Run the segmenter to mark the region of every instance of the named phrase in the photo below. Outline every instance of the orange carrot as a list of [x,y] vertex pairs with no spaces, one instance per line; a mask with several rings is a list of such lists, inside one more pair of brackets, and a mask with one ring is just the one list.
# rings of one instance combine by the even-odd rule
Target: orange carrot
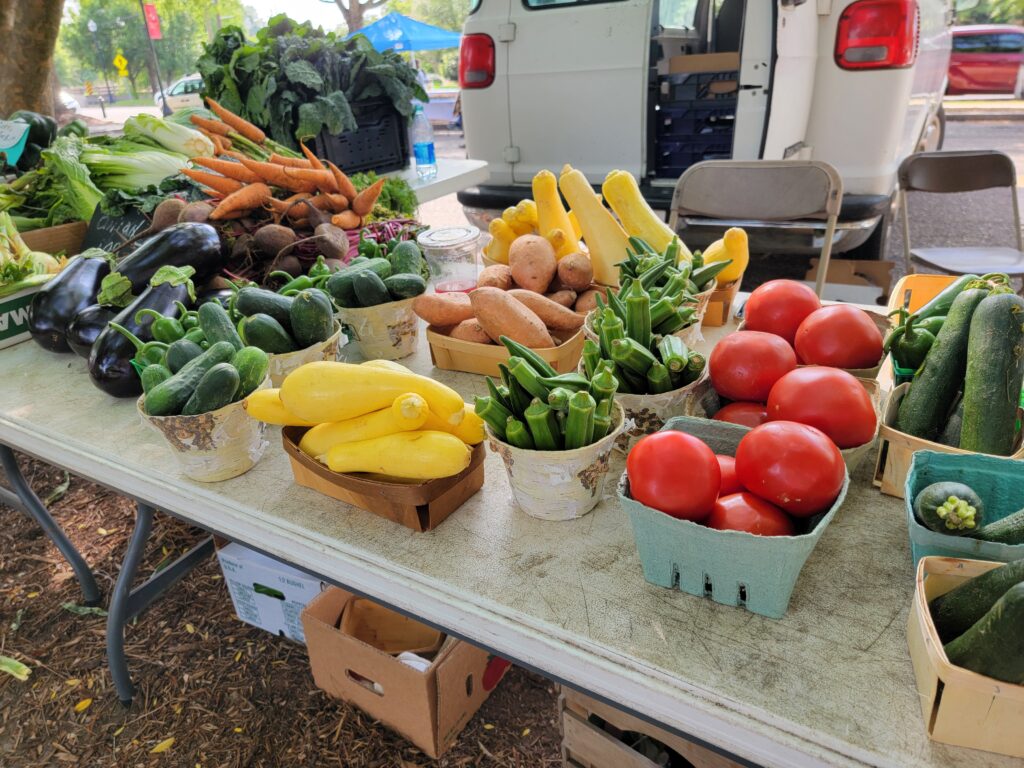
[[246,167],[265,181],[276,186],[293,191],[313,191],[317,189],[325,188],[330,192],[337,191],[333,176],[328,171],[316,171],[311,169],[295,168],[268,163],[245,159],[241,161]]
[[245,155],[240,152],[231,150],[233,151],[225,151],[223,154],[224,156],[229,157],[240,162],[246,159],[251,159]]
[[332,162],[328,160],[326,163],[335,179],[340,193],[346,196],[350,202],[356,197],[357,192],[351,180]]
[[228,195],[221,201],[210,215],[209,219],[218,220],[228,218],[233,214],[247,212],[262,205],[271,198],[271,191],[266,184],[258,182],[243,187],[237,191]]
[[198,115],[191,115],[190,122],[199,129],[222,136],[227,136],[231,131],[231,127],[225,123],[220,121],[204,118]]
[[301,158],[290,158],[274,153],[269,156],[269,162],[279,165],[292,167],[309,169],[311,166],[308,160]]
[[251,183],[260,181],[260,177],[254,172],[238,162],[216,158],[198,157],[193,159],[193,162],[230,178],[246,183]]
[[243,185],[241,182],[227,177],[201,170],[185,168],[181,172],[196,182],[204,185],[214,190],[219,194],[227,195],[239,190]]
[[222,154],[233,147],[233,143],[231,139],[227,137],[220,137],[220,142],[224,150],[220,153]]
[[300,148],[307,159],[311,167],[316,170],[326,170],[325,166],[313,152],[309,150],[303,142],[300,142]]
[[331,220],[332,224],[340,228],[348,230],[357,228],[361,225],[362,221],[361,217],[352,210],[348,210],[343,212],[335,214]]
[[376,182],[359,193],[351,202],[351,210],[360,216],[365,216],[370,214],[381,192],[385,179],[381,178]]
[[206,101],[211,110],[225,123],[247,139],[257,144],[261,144],[266,140],[266,135],[261,129],[221,106],[211,98],[207,97]]
[[222,137],[216,134],[211,133],[203,129],[199,129],[200,131],[204,135],[210,140],[214,147],[214,155],[220,155],[224,150],[224,146],[222,142]]

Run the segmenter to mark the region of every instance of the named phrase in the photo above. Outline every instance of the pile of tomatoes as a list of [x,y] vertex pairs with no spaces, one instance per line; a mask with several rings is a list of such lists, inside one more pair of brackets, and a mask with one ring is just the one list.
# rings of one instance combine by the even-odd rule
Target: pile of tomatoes
[[742,531],[765,536],[791,536],[804,532],[805,520],[828,510],[840,493],[847,473],[841,452],[830,438],[815,427],[788,421],[773,421],[756,427],[742,437],[734,457],[716,454],[701,439],[680,431],[666,430],[643,437],[631,450],[626,460],[631,498],[671,516],[704,524],[713,529]]
[[796,422],[818,428],[840,448],[856,447],[873,439],[878,421],[870,396],[859,381],[841,368],[868,368],[877,364],[882,355],[882,334],[868,315],[858,308],[846,305],[822,306],[812,289],[797,281],[777,280],[763,284],[752,293],[745,307],[745,330],[727,336],[714,347],[709,360],[710,379],[719,396],[729,401],[713,418],[752,427],[779,420]]

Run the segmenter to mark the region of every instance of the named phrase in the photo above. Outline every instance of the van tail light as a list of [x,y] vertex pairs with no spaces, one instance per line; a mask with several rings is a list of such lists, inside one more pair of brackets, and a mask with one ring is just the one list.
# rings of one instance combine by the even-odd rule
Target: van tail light
[[917,55],[919,28],[917,0],[858,0],[847,7],[841,15],[838,24],[834,55],[838,67],[848,70],[871,70],[904,68],[912,66]]
[[462,89],[486,88],[494,82],[495,74],[495,48],[493,40],[488,34],[464,34],[461,40],[459,55],[459,84]]

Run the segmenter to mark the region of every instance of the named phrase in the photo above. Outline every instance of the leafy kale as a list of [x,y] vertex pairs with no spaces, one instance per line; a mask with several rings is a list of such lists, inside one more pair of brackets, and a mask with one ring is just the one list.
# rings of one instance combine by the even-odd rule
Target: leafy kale
[[324,129],[333,134],[358,129],[358,105],[387,99],[401,115],[411,118],[414,98],[425,102],[428,97],[417,80],[416,71],[394,51],[377,52],[365,36],[359,35],[347,39],[314,27],[308,22],[297,23],[283,14],[273,17],[251,42],[237,26],[223,27],[196,62],[204,81],[205,92],[230,110],[265,129],[278,142],[295,148],[298,140],[313,138]]

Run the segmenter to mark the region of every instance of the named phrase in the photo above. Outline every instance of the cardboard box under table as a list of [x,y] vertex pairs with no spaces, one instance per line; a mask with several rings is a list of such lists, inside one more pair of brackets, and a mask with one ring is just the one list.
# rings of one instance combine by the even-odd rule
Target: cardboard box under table
[[356,706],[400,733],[435,759],[448,749],[500,680],[508,663],[464,641],[448,637],[425,671],[420,671],[395,657],[341,631],[339,625],[346,607],[358,597],[342,589],[331,587],[314,599],[301,614],[314,681],[325,692]]

